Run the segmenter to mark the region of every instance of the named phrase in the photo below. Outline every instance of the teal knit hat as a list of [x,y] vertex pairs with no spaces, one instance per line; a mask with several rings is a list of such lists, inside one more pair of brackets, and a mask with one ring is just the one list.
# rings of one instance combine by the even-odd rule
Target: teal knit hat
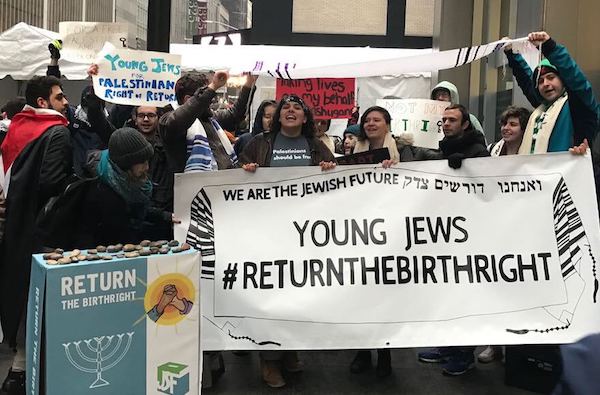
[[352,134],[358,137],[360,133],[360,125],[356,124],[355,125],[351,125],[347,127],[343,133],[344,137],[347,134]]
[[556,74],[560,77],[560,75],[558,70],[553,64],[552,65],[548,59],[543,59],[536,68],[533,74],[534,82],[535,86],[537,86],[537,82],[540,76],[541,76],[547,73],[552,72]]

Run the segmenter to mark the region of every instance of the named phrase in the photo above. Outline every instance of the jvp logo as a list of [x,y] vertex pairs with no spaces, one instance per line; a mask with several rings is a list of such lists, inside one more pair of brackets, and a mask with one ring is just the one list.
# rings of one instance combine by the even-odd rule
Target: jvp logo
[[189,370],[187,365],[170,362],[157,367],[157,377],[158,385],[157,390],[162,393],[172,395],[186,395],[189,391]]

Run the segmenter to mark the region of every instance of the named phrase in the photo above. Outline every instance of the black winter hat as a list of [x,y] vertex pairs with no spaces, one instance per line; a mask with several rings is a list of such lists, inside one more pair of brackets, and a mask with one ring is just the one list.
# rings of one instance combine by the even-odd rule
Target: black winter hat
[[127,127],[123,127],[113,132],[110,138],[108,146],[109,158],[122,170],[129,170],[133,165],[149,161],[152,157],[154,152],[151,144],[135,129]]

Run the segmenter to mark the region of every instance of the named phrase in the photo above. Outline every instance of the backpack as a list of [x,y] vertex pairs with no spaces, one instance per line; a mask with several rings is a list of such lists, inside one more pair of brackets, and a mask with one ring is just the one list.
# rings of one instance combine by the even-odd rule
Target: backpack
[[37,246],[41,246],[47,249],[61,248],[65,250],[71,250],[78,247],[75,244],[73,235],[77,234],[77,230],[78,219],[85,215],[83,211],[83,205],[89,190],[97,182],[98,177],[92,178],[81,178],[69,184],[61,194],[50,199],[40,212],[36,221],[35,237]]

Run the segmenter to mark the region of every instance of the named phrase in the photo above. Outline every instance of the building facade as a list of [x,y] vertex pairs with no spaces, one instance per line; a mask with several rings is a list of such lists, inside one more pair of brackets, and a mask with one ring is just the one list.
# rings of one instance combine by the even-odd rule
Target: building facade
[[395,48],[424,48],[431,47],[433,31],[433,12],[435,0],[330,0],[326,1],[316,0],[252,0],[252,19],[251,40],[253,44],[330,46],[365,46]]
[[[128,47],[138,49],[146,49],[147,37],[148,0],[54,0],[50,1],[38,0],[0,0],[0,32],[5,30],[20,22],[24,22],[34,26],[53,31],[59,31],[59,21],[123,22],[128,24]],[[171,0],[171,26],[170,41],[176,43],[186,43],[186,27],[183,22],[187,17],[187,0]]]
[[245,29],[251,26],[249,24],[251,12],[251,5],[250,0],[221,0],[222,4],[228,10],[229,14],[229,24],[239,30]]

